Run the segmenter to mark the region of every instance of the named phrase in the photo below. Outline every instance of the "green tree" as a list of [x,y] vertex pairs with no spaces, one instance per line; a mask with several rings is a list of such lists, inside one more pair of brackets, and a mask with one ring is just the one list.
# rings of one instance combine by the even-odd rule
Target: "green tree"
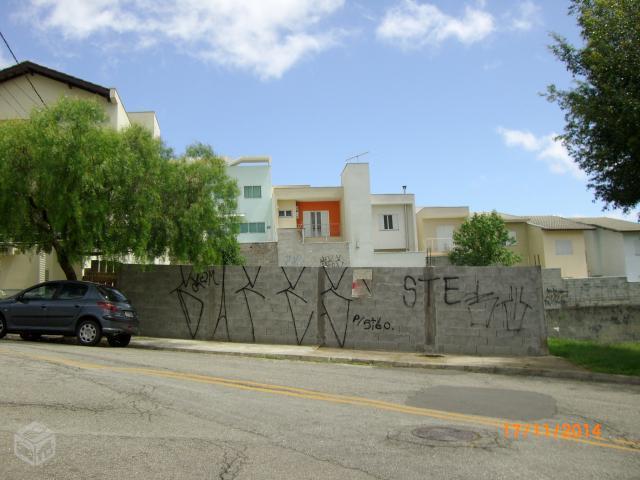
[[588,186],[594,190],[596,198],[601,199],[609,207],[622,208],[626,213],[640,202],[640,0],[572,0],[569,13],[576,16],[584,44],[581,48],[575,47],[559,34],[552,34],[556,42],[550,47],[555,56],[564,63],[573,80],[573,88],[562,90],[553,85],[548,86],[547,99],[558,104],[564,112],[566,123],[563,134],[559,136],[576,162],[589,176]]
[[466,219],[457,231],[453,235],[454,245],[448,256],[453,265],[481,266],[498,265],[510,266],[520,261],[521,257],[506,247],[514,244],[514,240],[510,238],[503,219],[494,211],[488,214],[480,214],[474,213],[472,217]]
[[143,128],[136,125],[118,132],[107,128],[103,108],[95,102],[64,98],[52,107],[33,111],[28,121],[14,120],[0,123],[0,240],[14,243],[22,250],[55,251],[60,265],[68,279],[75,279],[76,275],[73,267],[89,255],[100,255],[111,260],[133,255],[138,261],[145,262],[167,254],[175,261],[192,263],[198,267],[226,262],[235,263],[241,261],[235,237],[238,227],[235,215],[237,186],[225,173],[223,160],[215,156],[210,147],[199,145],[189,148],[183,158],[173,158],[172,152]]

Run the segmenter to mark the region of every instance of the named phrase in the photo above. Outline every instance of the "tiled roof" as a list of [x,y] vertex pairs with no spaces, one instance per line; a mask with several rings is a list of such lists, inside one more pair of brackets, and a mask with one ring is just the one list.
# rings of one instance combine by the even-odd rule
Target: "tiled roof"
[[590,225],[599,227],[619,232],[640,232],[640,223],[633,222],[607,217],[582,217],[578,218],[574,218],[574,220]]
[[530,216],[528,222],[529,224],[534,225],[546,230],[591,230],[595,227],[557,216]]
[[531,217],[523,216],[519,216],[498,212],[498,214],[506,223],[513,222],[527,222],[530,218]]

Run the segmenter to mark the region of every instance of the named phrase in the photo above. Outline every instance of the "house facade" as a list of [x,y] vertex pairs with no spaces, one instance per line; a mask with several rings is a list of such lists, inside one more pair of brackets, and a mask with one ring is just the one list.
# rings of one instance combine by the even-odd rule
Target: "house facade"
[[240,191],[237,200],[237,212],[240,223],[240,232],[238,236],[239,243],[256,243],[277,241],[276,224],[273,200],[271,176],[271,159],[267,157],[243,157],[233,160],[226,159],[227,164],[226,173],[236,180]]
[[416,212],[416,220],[419,250],[425,252],[430,262],[437,264],[448,263],[447,256],[453,245],[453,234],[470,215],[469,206],[440,207],[436,206],[434,207],[419,207]]
[[387,266],[424,266],[424,254],[418,252],[415,221],[415,202],[413,194],[371,194],[370,189],[369,165],[365,163],[348,163],[343,169],[340,186],[315,187],[307,185],[274,186],[274,203],[276,207],[278,227],[277,231],[279,264],[285,266],[325,266],[330,267],[349,266],[358,267]]
[[606,217],[584,217],[573,219],[579,222],[595,228],[585,232],[586,253],[589,276],[597,277],[606,276],[626,277],[629,282],[640,282],[640,224]]
[[[116,88],[107,88],[31,62],[23,62],[0,71],[0,120],[27,119],[32,109],[54,104],[62,97],[68,96],[95,101],[104,108],[108,126],[115,129],[122,129],[137,123],[149,130],[156,138],[160,136],[160,129],[155,113],[151,111],[135,112],[127,112]],[[58,264],[55,252],[48,254],[34,252],[21,253],[11,245],[0,245],[0,288],[5,294],[11,293],[42,281],[66,278]],[[75,269],[77,275],[81,277],[82,268],[79,264]],[[31,85],[35,86],[36,93]]]
[[[544,268],[559,268],[563,277],[583,278],[588,276],[586,233],[592,231],[595,227],[572,220],[554,216],[521,216],[499,213],[513,242],[508,248],[520,257],[519,266],[540,266]],[[469,207],[422,207],[417,210],[416,215],[419,248],[426,254],[428,263],[437,265],[448,263],[448,253],[454,247],[453,234],[470,215]]]

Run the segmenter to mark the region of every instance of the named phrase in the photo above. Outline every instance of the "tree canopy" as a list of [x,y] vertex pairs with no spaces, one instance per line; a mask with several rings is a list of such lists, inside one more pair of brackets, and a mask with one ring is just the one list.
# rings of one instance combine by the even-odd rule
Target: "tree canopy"
[[601,199],[609,207],[620,208],[627,212],[640,202],[640,2],[636,0],[572,0],[569,13],[576,16],[584,44],[581,48],[572,45],[560,35],[554,34],[555,43],[550,47],[555,56],[564,63],[573,80],[573,88],[563,90],[550,84],[546,95],[549,100],[558,104],[565,113],[566,124],[561,139],[572,157],[589,176],[588,186],[594,190],[596,198]]
[[198,267],[215,264],[240,262],[236,235],[238,228],[235,212],[238,191],[236,183],[225,174],[224,161],[216,156],[210,147],[199,144],[189,147],[184,155],[178,158],[147,130],[135,125],[118,132],[106,127],[104,110],[97,103],[63,97],[58,103],[47,108],[33,110],[28,120],[13,120],[0,123],[0,241],[14,244],[24,251],[34,248],[48,253],[55,250],[61,267],[69,279],[76,278],[73,266],[92,254],[115,260],[131,254],[141,263],[167,255],[175,261],[192,263]]
[[449,259],[453,265],[480,266],[499,265],[510,266],[520,261],[521,257],[507,247],[516,243],[509,236],[504,220],[494,211],[488,214],[482,214],[474,213],[472,217],[466,219],[460,227],[454,232],[453,237],[454,246],[449,253]]

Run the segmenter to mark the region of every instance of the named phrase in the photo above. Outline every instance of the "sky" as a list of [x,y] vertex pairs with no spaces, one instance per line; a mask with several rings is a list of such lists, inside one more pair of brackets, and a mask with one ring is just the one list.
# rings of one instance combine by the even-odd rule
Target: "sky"
[[[417,206],[469,206],[473,212],[495,210],[519,215],[608,216],[636,220],[638,211],[625,216],[619,211],[602,212],[603,203],[594,201],[585,176],[554,137],[563,131],[564,112],[540,95],[551,82],[564,89],[572,84],[565,67],[549,52],[550,32],[557,32],[576,44],[581,42],[574,18],[568,15],[569,0],[14,0],[2,0],[0,7],[0,27],[19,60],[30,60],[98,84],[117,89],[128,111],[155,110],[165,143],[179,153],[192,142],[209,143],[218,154],[230,157],[264,155],[271,156],[273,185],[306,184],[317,186],[339,185],[342,168],[349,157],[368,151],[359,159],[370,163],[372,193],[401,193],[403,184],[415,195]],[[12,64],[8,51],[0,48],[0,67]]]

